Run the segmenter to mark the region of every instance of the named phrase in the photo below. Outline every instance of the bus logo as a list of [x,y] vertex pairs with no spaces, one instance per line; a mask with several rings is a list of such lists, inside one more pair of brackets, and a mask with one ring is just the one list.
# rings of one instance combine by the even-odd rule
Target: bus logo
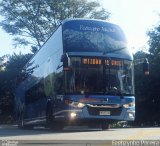
[[104,103],[108,103],[109,99],[108,98],[104,98],[102,102]]

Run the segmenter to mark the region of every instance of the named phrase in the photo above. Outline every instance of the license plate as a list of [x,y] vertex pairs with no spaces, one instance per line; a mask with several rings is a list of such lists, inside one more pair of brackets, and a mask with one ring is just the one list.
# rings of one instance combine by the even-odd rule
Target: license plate
[[100,110],[99,115],[111,115],[111,112],[109,111],[101,111]]

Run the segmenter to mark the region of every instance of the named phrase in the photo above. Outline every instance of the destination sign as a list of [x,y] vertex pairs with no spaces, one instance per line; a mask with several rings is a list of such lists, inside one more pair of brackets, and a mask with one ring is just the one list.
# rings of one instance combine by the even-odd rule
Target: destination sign
[[109,27],[111,28],[102,26],[100,27],[90,26],[80,25],[80,30],[85,31],[99,32],[112,32],[113,33],[117,31],[115,30],[117,29],[113,28]]
[[121,60],[113,60],[115,59],[111,60],[106,59],[105,61],[105,65],[119,66],[123,66],[124,64],[125,63]]
[[83,58],[82,61],[83,64],[92,64],[97,65],[102,64],[102,63],[101,59],[91,58]]
[[[83,58],[82,60],[82,64],[85,64],[88,65],[86,64],[91,65],[101,65],[102,63],[102,59],[94,58]],[[124,64],[125,63],[121,60],[113,60],[105,59],[104,62],[105,65],[119,66],[123,66]]]

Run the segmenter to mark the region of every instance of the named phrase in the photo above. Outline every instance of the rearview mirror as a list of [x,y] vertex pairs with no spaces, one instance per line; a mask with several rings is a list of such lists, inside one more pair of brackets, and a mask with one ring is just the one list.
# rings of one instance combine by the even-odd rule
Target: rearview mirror
[[143,71],[144,75],[147,75],[145,76],[149,75],[149,63],[147,58],[146,58],[143,63]]
[[69,66],[70,68],[70,58],[69,58],[67,53],[64,53],[61,58],[61,60],[63,63],[63,69],[66,71],[70,69]]

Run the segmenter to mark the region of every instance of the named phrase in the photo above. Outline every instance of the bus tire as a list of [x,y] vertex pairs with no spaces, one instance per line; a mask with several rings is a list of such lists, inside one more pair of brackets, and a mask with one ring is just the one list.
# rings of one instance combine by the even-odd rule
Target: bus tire
[[110,124],[105,121],[104,120],[101,124],[101,126],[102,130],[106,130],[110,129]]
[[46,113],[46,127],[52,128],[50,127],[52,126],[54,117],[53,116],[53,111],[50,104],[47,106]]
[[24,125],[24,122],[23,113],[24,112],[20,111],[18,113],[18,127],[19,129],[23,129]]
[[51,130],[55,131],[59,131],[63,130],[64,126],[65,125],[61,122],[58,121],[54,122],[50,128]]
[[24,123],[23,119],[19,119],[18,122],[18,127],[19,129],[23,129],[24,125],[22,124]]
[[48,104],[46,112],[46,127],[47,127],[52,130],[57,131],[59,131],[63,129],[64,128],[64,124],[58,121],[56,121],[54,120],[53,111],[50,104],[49,106]]
[[24,124],[24,120],[23,113],[21,113],[18,121],[18,128],[20,129],[29,130],[33,129],[33,125],[26,125]]

